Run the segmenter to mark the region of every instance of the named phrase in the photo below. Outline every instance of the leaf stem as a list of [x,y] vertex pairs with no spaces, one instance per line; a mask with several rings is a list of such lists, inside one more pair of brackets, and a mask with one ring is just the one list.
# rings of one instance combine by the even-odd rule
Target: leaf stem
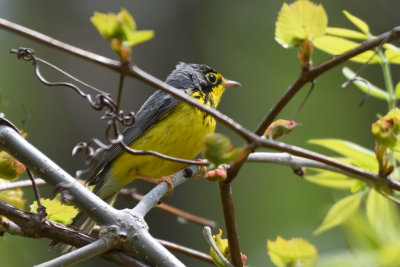
[[382,69],[385,83],[388,94],[388,107],[389,111],[396,107],[396,100],[394,91],[394,87],[390,68],[390,64],[388,60],[382,51],[379,51],[379,56],[381,60],[380,62]]

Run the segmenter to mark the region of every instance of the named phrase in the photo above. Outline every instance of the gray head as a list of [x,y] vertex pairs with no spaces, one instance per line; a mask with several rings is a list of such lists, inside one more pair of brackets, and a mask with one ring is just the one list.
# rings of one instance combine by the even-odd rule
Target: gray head
[[180,62],[176,67],[174,71],[166,78],[166,83],[178,89],[197,89],[203,91],[208,91],[217,84],[223,82],[220,78],[218,82],[217,76],[211,74],[217,74],[217,72],[212,68],[206,65],[200,64],[191,64]]

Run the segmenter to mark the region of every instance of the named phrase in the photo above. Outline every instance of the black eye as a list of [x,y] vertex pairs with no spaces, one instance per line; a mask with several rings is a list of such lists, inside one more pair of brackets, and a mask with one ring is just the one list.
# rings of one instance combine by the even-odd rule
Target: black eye
[[214,84],[217,82],[217,79],[215,75],[211,73],[210,73],[206,75],[207,80],[211,83]]

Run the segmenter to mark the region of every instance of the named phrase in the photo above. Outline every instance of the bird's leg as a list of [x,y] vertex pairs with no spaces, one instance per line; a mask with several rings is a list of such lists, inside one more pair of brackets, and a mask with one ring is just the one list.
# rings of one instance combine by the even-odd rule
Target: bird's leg
[[141,173],[136,173],[135,176],[143,179],[147,181],[151,182],[155,184],[159,184],[163,182],[166,182],[168,185],[170,189],[169,193],[165,195],[172,195],[174,189],[173,186],[171,179],[175,177],[172,175],[168,176],[164,176],[160,178],[153,178],[146,175],[140,174]]

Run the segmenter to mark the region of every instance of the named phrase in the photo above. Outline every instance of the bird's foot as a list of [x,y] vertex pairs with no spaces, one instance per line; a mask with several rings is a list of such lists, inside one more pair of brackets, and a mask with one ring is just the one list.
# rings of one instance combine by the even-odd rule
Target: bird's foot
[[172,175],[168,176],[164,176],[160,178],[153,178],[145,175],[139,174],[137,174],[135,175],[145,180],[153,183],[158,185],[159,184],[163,182],[166,182],[170,189],[169,192],[164,196],[171,196],[173,193],[174,188],[171,179],[175,177]]

